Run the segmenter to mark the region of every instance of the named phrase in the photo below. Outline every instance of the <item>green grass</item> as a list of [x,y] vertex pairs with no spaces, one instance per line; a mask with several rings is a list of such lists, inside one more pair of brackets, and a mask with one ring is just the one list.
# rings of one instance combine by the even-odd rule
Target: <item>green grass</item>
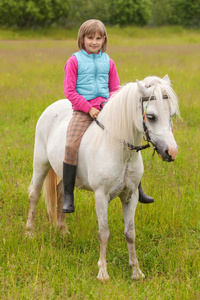
[[35,125],[39,116],[46,107],[53,102],[64,97],[63,88],[63,69],[65,62],[71,54],[77,50],[75,30],[65,37],[65,30],[33,31],[0,30],[0,55],[1,59],[0,78],[0,137],[1,141],[0,170],[0,291],[1,299],[168,299],[200,299],[200,204],[199,173],[200,125],[200,75],[199,71],[200,59],[199,31],[186,30],[178,27],[153,29],[127,27],[123,28],[108,28],[109,38],[108,54],[116,63],[121,83],[142,79],[149,75],[163,76],[167,73],[179,98],[180,109],[183,121],[178,120],[174,121],[174,134],[179,147],[179,152],[175,163],[163,163],[156,154],[153,158],[151,150],[142,151],[145,168],[145,173],[142,180],[144,190],[155,198],[155,204],[146,206],[139,204],[136,213],[136,244],[137,254],[141,269],[146,276],[143,282],[132,282],[131,271],[128,266],[128,252],[123,232],[124,228],[120,200],[116,199],[109,205],[109,224],[111,235],[107,250],[108,272],[111,280],[106,284],[97,281],[98,269],[97,264],[99,256],[98,227],[93,194],[76,189],[76,212],[67,216],[67,223],[70,234],[64,237],[55,226],[50,227],[44,202],[41,197],[37,208],[35,236],[31,239],[24,235],[28,209],[28,187],[31,180]]
[[[200,36],[200,29],[190,29],[177,26],[159,27],[136,27],[128,26],[124,28],[117,26],[112,27],[107,28],[108,35],[112,45],[121,45],[123,40],[123,45],[149,45],[151,44],[156,45],[161,44],[176,45],[188,43],[191,44],[198,44]],[[77,36],[78,28],[49,28],[31,29],[9,28],[5,28],[0,26],[0,39],[7,40],[28,40],[35,39],[39,40],[44,39],[52,39],[61,40],[72,39],[76,40]]]

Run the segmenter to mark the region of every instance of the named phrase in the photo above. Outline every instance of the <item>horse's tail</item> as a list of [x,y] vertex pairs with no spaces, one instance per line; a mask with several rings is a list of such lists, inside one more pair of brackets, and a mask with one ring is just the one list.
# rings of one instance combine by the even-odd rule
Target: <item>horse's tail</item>
[[57,222],[57,210],[58,200],[57,187],[59,180],[59,178],[52,168],[51,167],[47,175],[44,183],[44,187],[45,201],[47,206],[47,210],[49,218],[49,221],[53,223],[53,222]]

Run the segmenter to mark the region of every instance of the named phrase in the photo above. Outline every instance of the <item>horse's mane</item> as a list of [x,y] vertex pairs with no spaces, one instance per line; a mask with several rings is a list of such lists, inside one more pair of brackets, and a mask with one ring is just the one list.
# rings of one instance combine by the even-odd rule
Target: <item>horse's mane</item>
[[[137,83],[130,82],[121,87],[119,91],[112,96],[111,97],[100,113],[98,119],[104,126],[106,130],[109,134],[107,135],[111,143],[112,138],[119,140],[124,140],[130,143],[134,143],[134,137],[136,131],[143,132],[142,122],[142,118],[141,103],[140,101],[141,95],[139,91]],[[154,86],[154,90],[153,94],[155,95],[157,100],[158,110],[162,110],[162,105],[163,99],[162,95],[167,94],[169,98],[170,106],[173,107],[177,114],[179,114],[178,101],[177,97],[170,84],[169,84],[164,80],[158,77],[154,76],[149,76],[144,79],[141,83],[147,87]]]

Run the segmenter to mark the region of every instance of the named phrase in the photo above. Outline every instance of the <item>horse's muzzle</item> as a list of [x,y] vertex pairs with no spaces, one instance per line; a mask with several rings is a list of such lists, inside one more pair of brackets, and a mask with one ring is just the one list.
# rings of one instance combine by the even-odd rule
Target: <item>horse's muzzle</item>
[[168,154],[168,152],[167,150],[164,156],[162,155],[157,151],[159,156],[163,161],[170,162],[174,161],[175,159],[172,158],[171,155]]
[[161,144],[157,144],[156,146],[156,150],[159,156],[163,161],[170,162],[174,161],[176,157],[178,150],[178,146],[176,145],[168,147],[167,145],[162,144],[162,147]]

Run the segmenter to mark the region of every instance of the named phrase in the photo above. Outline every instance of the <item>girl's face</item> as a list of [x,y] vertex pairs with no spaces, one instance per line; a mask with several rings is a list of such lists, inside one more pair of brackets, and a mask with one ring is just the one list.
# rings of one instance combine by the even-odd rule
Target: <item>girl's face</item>
[[101,36],[98,32],[93,36],[85,36],[84,39],[84,47],[87,52],[91,54],[97,54],[102,47],[103,43],[104,43],[105,37],[101,37]]

